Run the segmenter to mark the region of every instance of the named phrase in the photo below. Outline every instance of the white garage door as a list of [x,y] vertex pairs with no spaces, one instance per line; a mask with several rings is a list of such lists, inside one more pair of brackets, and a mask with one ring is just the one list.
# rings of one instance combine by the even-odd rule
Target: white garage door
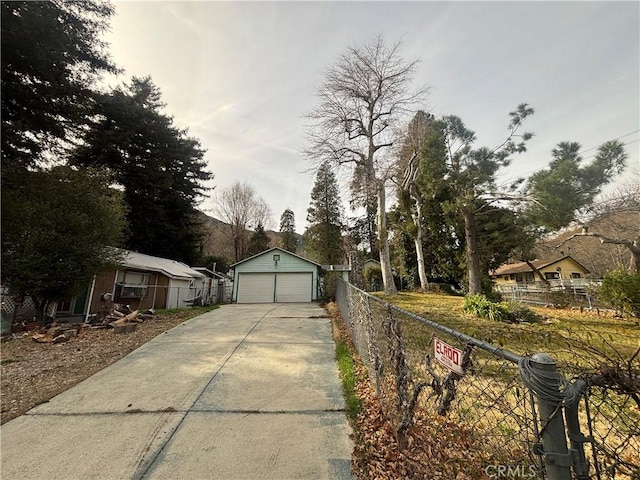
[[277,274],[276,279],[276,303],[303,302],[311,302],[312,298],[312,273],[307,272],[303,273],[287,273]]
[[271,273],[240,273],[238,280],[237,303],[272,303],[274,300],[275,274]]
[[306,272],[304,273],[281,273],[277,274],[269,273],[240,273],[238,280],[237,303],[270,303],[275,302],[279,303],[308,302],[312,302],[312,273]]

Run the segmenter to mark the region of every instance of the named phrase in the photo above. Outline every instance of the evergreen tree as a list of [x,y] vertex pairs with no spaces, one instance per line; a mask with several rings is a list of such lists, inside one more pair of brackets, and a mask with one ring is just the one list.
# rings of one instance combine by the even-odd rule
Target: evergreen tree
[[550,230],[557,230],[573,221],[580,210],[591,205],[603,187],[625,168],[627,155],[622,142],[618,140],[606,142],[598,148],[594,161],[588,165],[581,165],[583,160],[579,153],[581,146],[576,142],[560,142],[552,152],[553,158],[548,168],[535,173],[528,179],[527,188],[536,201],[527,208],[527,214],[533,223]]
[[15,292],[28,295],[35,301],[37,318],[42,324],[49,305],[61,300],[66,300],[86,289],[94,275],[103,268],[118,260],[119,255],[113,247],[118,245],[124,224],[124,214],[120,192],[109,187],[111,179],[103,173],[92,170],[78,171],[66,166],[57,166],[48,171],[25,171],[17,195],[2,191],[3,215],[2,244],[2,284],[8,286]]
[[108,27],[108,20],[114,11],[111,3],[100,1],[66,2],[60,1],[2,1],[1,6],[1,37],[2,49],[1,98],[2,157],[3,179],[9,167],[23,167],[37,165],[42,152],[75,137],[89,121],[93,84],[101,73],[117,71],[107,54],[100,36]]
[[281,216],[280,225],[280,235],[278,241],[280,247],[290,252],[296,253],[297,248],[297,242],[295,234],[295,219],[293,211],[289,209],[286,209]]
[[186,131],[174,127],[172,118],[162,113],[163,104],[159,90],[149,78],[133,78],[131,84],[99,97],[99,103],[96,112],[98,120],[93,124],[84,137],[84,143],[74,154],[73,161],[78,165],[88,166],[97,165],[106,167],[113,171],[117,182],[123,187],[127,211],[128,232],[125,242],[126,247],[132,250],[191,263],[199,258],[200,224],[196,204],[206,191],[201,183],[214,177],[206,170],[205,153],[197,139],[188,136]]
[[344,262],[344,256],[342,241],[341,203],[336,177],[329,163],[325,162],[318,169],[315,183],[311,193],[311,204],[307,211],[307,221],[310,225],[304,235],[305,246],[311,259],[322,264],[338,264]]
[[475,133],[467,128],[458,116],[445,116],[439,124],[445,141],[447,157],[445,179],[452,192],[452,200],[449,205],[451,209],[457,211],[464,221],[464,242],[466,250],[466,262],[469,293],[481,293],[483,288],[482,283],[483,271],[480,263],[479,226],[478,218],[487,208],[487,202],[509,199],[510,192],[497,192],[496,180],[499,169],[510,164],[512,155],[526,151],[526,143],[534,135],[528,132],[517,134],[525,119],[535,112],[525,102],[510,113],[509,133],[506,139],[494,148],[482,147],[474,150]]
[[248,253],[249,256],[255,255],[264,251],[268,249],[270,245],[270,238],[266,233],[262,224],[263,223],[258,223],[255,231],[250,238],[249,242]]
[[100,169],[77,170],[59,165],[66,161],[68,149],[90,122],[94,106],[93,86],[102,73],[118,71],[109,58],[100,36],[108,27],[108,20],[115,10],[107,1],[13,1],[1,2],[1,87],[2,229],[2,284],[35,299],[37,318],[43,321],[47,306],[55,301],[72,297],[85,287],[96,272],[115,257],[104,246],[117,244],[123,230],[121,195],[107,188],[113,180]]

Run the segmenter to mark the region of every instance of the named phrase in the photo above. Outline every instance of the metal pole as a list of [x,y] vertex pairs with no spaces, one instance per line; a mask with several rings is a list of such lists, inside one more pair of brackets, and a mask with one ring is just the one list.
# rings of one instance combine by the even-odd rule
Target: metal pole
[[579,403],[588,388],[588,383],[582,379],[578,379],[572,384],[575,391],[574,398],[566,404],[565,411],[568,434],[572,451],[575,455],[574,473],[577,480],[589,480],[589,463],[586,457],[584,449],[584,444],[592,441],[593,439],[584,435],[581,431],[580,426],[578,409]]
[[563,396],[560,390],[560,377],[557,371],[555,360],[549,355],[545,353],[537,353],[530,358],[531,375],[537,378],[536,386],[532,388],[538,400],[538,408],[541,426],[542,445],[534,446],[534,453],[543,454],[546,472],[549,480],[571,480],[572,456],[569,452],[566,439],[563,412]]

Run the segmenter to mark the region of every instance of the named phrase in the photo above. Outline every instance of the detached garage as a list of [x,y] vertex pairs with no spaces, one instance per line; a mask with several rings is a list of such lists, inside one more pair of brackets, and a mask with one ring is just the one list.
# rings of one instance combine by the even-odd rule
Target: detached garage
[[239,303],[280,303],[309,302],[318,300],[318,279],[321,265],[287,251],[276,247],[232,265],[234,270],[233,301]]

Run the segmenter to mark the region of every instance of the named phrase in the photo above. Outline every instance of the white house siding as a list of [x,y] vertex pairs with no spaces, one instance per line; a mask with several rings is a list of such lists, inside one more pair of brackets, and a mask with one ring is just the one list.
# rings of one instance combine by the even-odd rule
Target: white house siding
[[169,280],[169,286],[167,298],[167,309],[182,308],[188,306],[186,300],[193,298],[194,288],[191,286],[193,279],[178,279],[174,278]]

